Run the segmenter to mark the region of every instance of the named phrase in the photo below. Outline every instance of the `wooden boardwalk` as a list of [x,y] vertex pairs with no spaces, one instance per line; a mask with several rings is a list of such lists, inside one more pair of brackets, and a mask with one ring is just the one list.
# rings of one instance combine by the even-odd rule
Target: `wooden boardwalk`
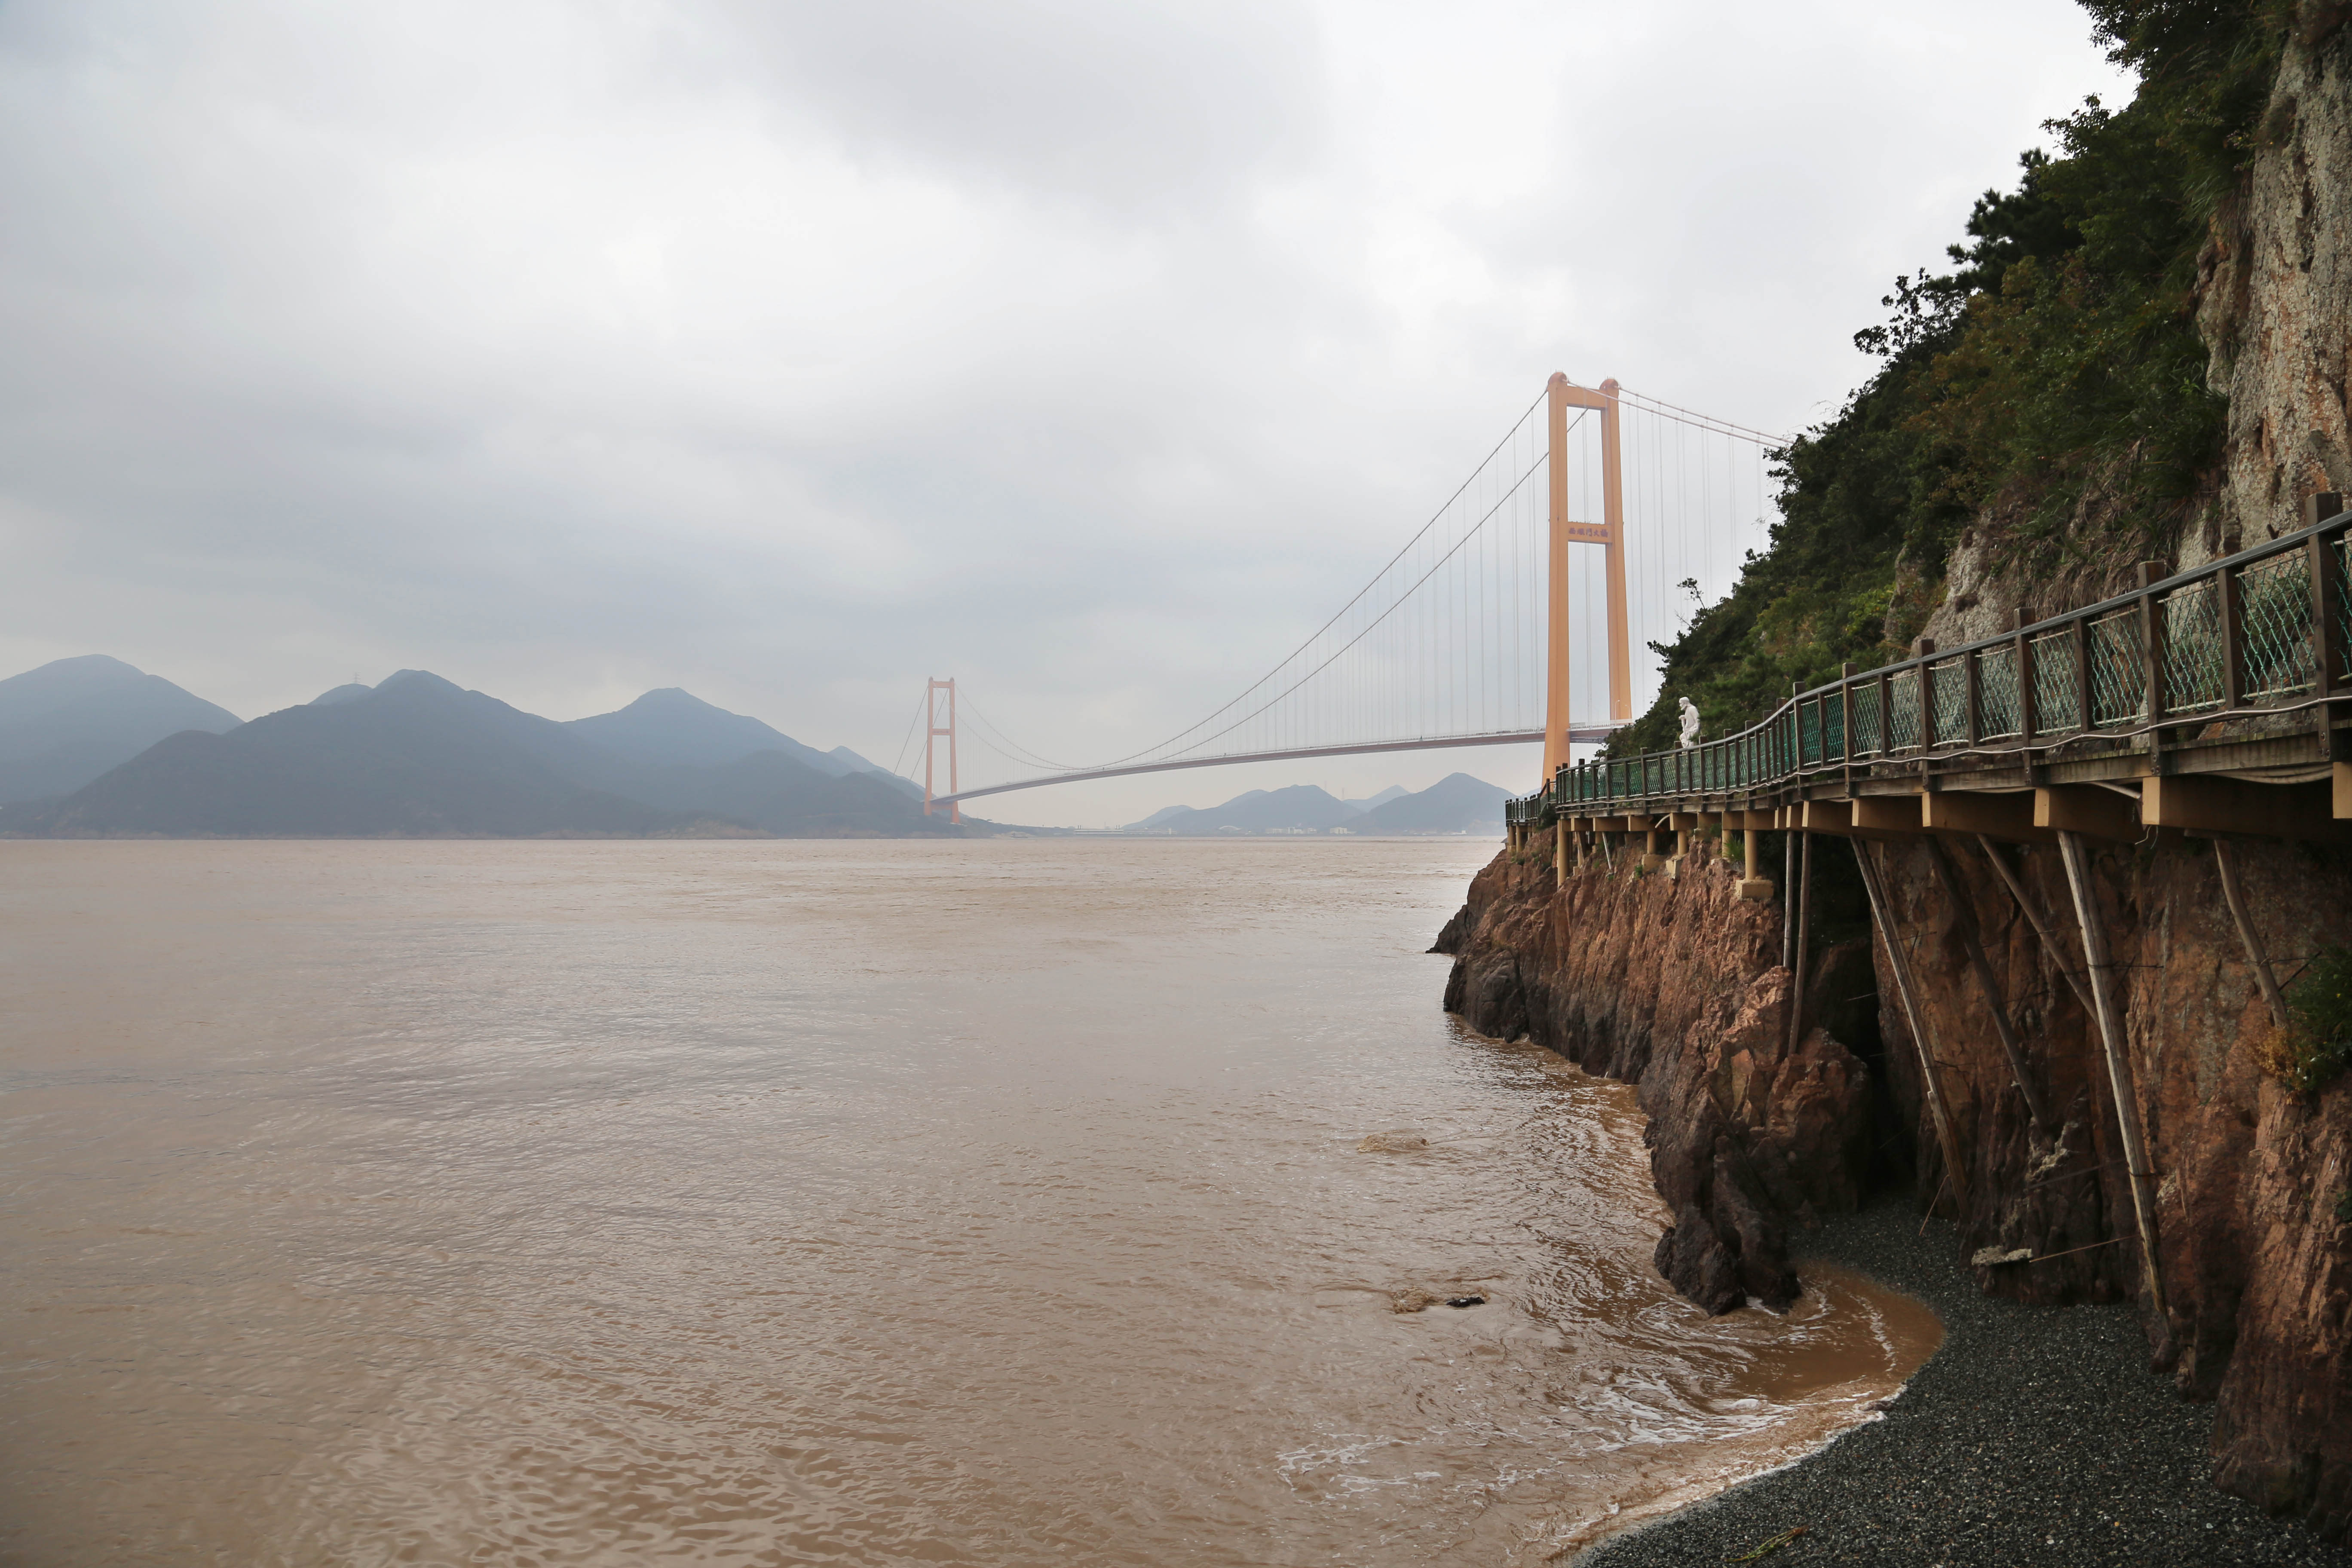
[[1507,805],[1511,840],[1521,847],[1547,826],[1560,833],[1563,866],[1570,836],[1714,827],[1809,831],[1865,838],[1948,832],[2050,843],[2063,830],[2108,840],[2138,840],[2153,828],[2352,841],[2352,516],[2330,495],[2306,508],[2323,519],[2284,537],[2171,577],[2147,564],[2134,591],[2029,624],[2021,610],[2011,632],[1949,650],[1922,639],[1909,659],[1796,694],[1763,722],[1735,735],[1685,748],[1560,766],[1544,790]]

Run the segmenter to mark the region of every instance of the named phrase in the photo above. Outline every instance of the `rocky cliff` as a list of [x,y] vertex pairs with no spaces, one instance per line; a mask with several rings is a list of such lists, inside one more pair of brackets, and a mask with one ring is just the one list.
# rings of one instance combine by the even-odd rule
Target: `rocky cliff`
[[[1657,1247],[1657,1267],[1677,1289],[1717,1313],[1734,1310],[1750,1297],[1784,1308],[1800,1289],[1788,1260],[1788,1226],[1857,1205],[1871,1153],[1870,1073],[1854,1053],[1820,1026],[1789,1041],[1790,971],[1776,962],[1780,941],[1778,908],[1737,899],[1731,871],[1704,850],[1686,858],[1675,878],[1595,870],[1558,881],[1545,859],[1502,855],[1475,879],[1468,906],[1440,939],[1439,949],[1457,953],[1445,1004],[1484,1034],[1531,1037],[1593,1072],[1633,1082],[1648,1118],[1654,1179],[1675,1220]],[[1816,989],[1853,988],[1858,948],[1819,966]]]
[[2301,526],[2305,499],[2320,492],[2352,496],[2352,6],[2338,0],[2302,0],[2284,37],[2266,102],[2235,185],[2221,197],[2197,259],[2196,326],[2207,350],[2206,387],[2229,401],[2221,465],[2203,489],[2156,525],[2126,523],[2122,474],[2137,454],[2126,453],[2103,482],[2086,485],[2058,539],[2020,548],[2031,511],[2013,496],[1983,510],[1942,560],[1940,598],[1922,631],[1944,647],[1999,635],[2018,605],[2038,616],[2126,590],[2142,559],[2186,571]]
[[[2341,1539],[2352,1507],[2352,1231],[2336,1206],[2352,1182],[2352,1079],[2300,1100],[2261,1072],[2255,1047],[2272,1024],[2221,896],[2210,846],[2168,835],[2097,856],[2095,877],[2123,989],[2137,1092],[2159,1185],[2159,1258],[2169,1317],[2147,1310],[2116,1120],[2094,1029],[2074,990],[1977,845],[1953,842],[1947,851],[2054,1127],[2036,1128],[1960,944],[1960,907],[1929,868],[1924,839],[1879,844],[1896,927],[1920,985],[1921,1021],[1953,1120],[1961,1170],[1946,1171],[1927,1117],[1919,1053],[1880,943],[1832,948],[1811,967],[1803,1041],[1788,1046],[1790,972],[1780,965],[1781,905],[1739,901],[1731,870],[1701,844],[1670,878],[1600,865],[1557,879],[1547,858],[1502,856],[1482,872],[1444,944],[1457,953],[1446,1005],[1484,1033],[1528,1036],[1594,1071],[1633,1081],[1649,1118],[1654,1182],[1675,1217],[1656,1255],[1662,1273],[1709,1310],[1786,1303],[1801,1286],[1789,1270],[1789,1237],[1818,1212],[1853,1207],[1876,1168],[1958,1220],[1969,1262],[1986,1292],[2045,1302],[2140,1298],[2156,1364],[2172,1369],[2184,1396],[2220,1401],[2216,1458],[2220,1484]],[[2284,977],[2322,943],[2352,941],[2352,858],[2339,850],[2247,842],[2237,848],[2253,919]],[[2010,847],[2011,864],[2062,939],[2074,940],[2064,874],[2054,848]],[[1817,837],[1820,854],[1851,856],[1850,841]]]
[[2336,0],[2305,0],[2296,6],[2242,184],[2223,202],[2199,262],[2199,327],[2210,352],[2208,384],[2230,397],[2226,478],[2205,535],[2182,541],[2187,564],[2259,542],[2295,526],[2303,497],[2317,491],[2352,493],[2352,435],[2347,435],[2347,353],[2352,353],[2352,7]]
[[[2158,1184],[2154,1272],[2141,1256],[2114,1098],[2082,984],[2083,950],[2064,871],[2053,846],[1998,848],[2060,942],[2054,956],[1977,841],[1912,837],[1860,846],[1879,858],[1893,921],[1920,987],[1917,1041],[1880,942],[1832,949],[1807,977],[1802,1041],[1791,1044],[1780,905],[1741,902],[1730,872],[1702,842],[1668,878],[1599,862],[1560,879],[1546,857],[1498,858],[1440,943],[1458,955],[1446,1003],[1484,1032],[1529,1036],[1591,1069],[1634,1081],[1650,1119],[1654,1178],[1675,1217],[1657,1260],[1675,1286],[1713,1310],[1790,1299],[1790,1233],[1876,1180],[1899,1181],[1960,1225],[1969,1266],[1985,1292],[2051,1304],[2125,1298],[2138,1301],[2153,1360],[2189,1398],[2216,1401],[2215,1472],[2221,1486],[2341,1541],[2352,1527],[2352,1076],[2301,1099],[2267,1076],[2256,1058],[2274,1025],[2221,897],[2212,844],[2166,831],[2093,858],[2096,899],[2117,975],[2140,1120]],[[2292,530],[2313,495],[2352,491],[2352,4],[2304,0],[2254,16],[2222,54],[2164,53],[2222,15],[2116,6],[2099,12],[2178,98],[2204,71],[2245,72],[2261,112],[2231,138],[2226,189],[2184,185],[2181,210],[2212,203],[2191,295],[2209,390],[2228,399],[2226,433],[2211,471],[2161,509],[2130,499],[2149,434],[2095,455],[2063,521],[2041,515],[2032,485],[2001,487],[1948,545],[1898,565],[1897,594],[1933,606],[1922,630],[1946,647],[1997,634],[2021,605],[2039,616],[2126,589],[2143,560],[2186,570]],[[2352,942],[2352,851],[2250,838],[2235,847],[2257,931],[2285,982],[2321,946]],[[1704,684],[1770,640],[1753,616],[1754,636],[1677,645],[1678,679]],[[1965,931],[1978,931],[2042,1119],[2037,1121],[1966,951]],[[1956,1152],[1948,1164],[1926,1100],[1923,1061],[1936,1064]],[[2155,121],[2193,141],[2208,110],[2181,99]],[[1854,841],[1816,837],[1829,875],[1851,862]],[[1852,429],[1815,457],[1864,462]],[[2124,179],[2127,160],[2084,163],[2075,177]],[[1838,520],[1821,504],[1808,525],[1827,539]],[[1858,467],[1838,484],[1858,494],[1869,474]]]

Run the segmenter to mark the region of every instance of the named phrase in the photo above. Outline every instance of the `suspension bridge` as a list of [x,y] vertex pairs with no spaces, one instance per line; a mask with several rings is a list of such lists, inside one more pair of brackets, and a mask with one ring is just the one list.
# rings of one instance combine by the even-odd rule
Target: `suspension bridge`
[[[1588,388],[1558,373],[1454,489],[1352,595],[1265,673],[1196,721],[1143,750],[1081,764],[1053,762],[984,720],[954,679],[930,679],[898,758],[902,768],[919,728],[925,809],[960,818],[961,803],[992,795],[1150,773],[1379,752],[1541,743],[1543,780],[1633,719],[1655,698],[1656,645],[1673,639],[1697,608],[1730,591],[1747,553],[1768,543],[1773,500],[1766,463],[1786,438],[1633,392],[1609,379]],[[960,742],[970,741],[1011,775],[966,788],[961,782]]]

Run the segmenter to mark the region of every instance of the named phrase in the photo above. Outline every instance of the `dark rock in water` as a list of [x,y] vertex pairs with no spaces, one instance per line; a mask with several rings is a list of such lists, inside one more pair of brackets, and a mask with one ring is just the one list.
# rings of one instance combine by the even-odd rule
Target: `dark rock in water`
[[1485,1304],[1486,1298],[1477,1295],[1447,1298],[1444,1304],[1451,1308],[1465,1309]]
[[1812,1026],[1792,1050],[1788,1044],[1790,973],[1778,965],[1779,909],[1738,898],[1731,867],[1696,850],[1674,878],[1636,879],[1593,870],[1559,881],[1549,865],[1498,857],[1474,882],[1469,902],[1439,939],[1457,953],[1445,1004],[1482,1033],[1513,1038],[1522,1031],[1591,1071],[1634,1081],[1648,1117],[1654,1182],[1675,1218],[1654,1253],[1659,1272],[1680,1291],[1715,1314],[1736,1310],[1751,1299],[1784,1310],[1801,1291],[1788,1257],[1790,1227],[1857,1206],[1871,1148],[1872,1076],[1864,1063],[1825,1029]]
[[1466,903],[1443,926],[1429,952],[1454,956],[1459,954],[1463,944],[1475,923],[1470,906]]

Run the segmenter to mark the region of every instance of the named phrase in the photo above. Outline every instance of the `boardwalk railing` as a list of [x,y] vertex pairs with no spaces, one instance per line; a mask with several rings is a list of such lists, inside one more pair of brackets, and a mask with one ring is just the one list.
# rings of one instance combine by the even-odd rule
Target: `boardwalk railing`
[[1659,800],[1777,794],[1817,775],[1894,763],[2013,769],[2070,742],[2145,740],[2132,750],[2161,752],[2167,727],[2309,709],[2352,696],[2352,515],[2343,513],[2208,565],[2156,581],[2147,566],[2138,589],[1956,649],[1923,645],[1918,657],[1799,693],[1763,721],[1733,736],[1686,748],[1563,765],[1541,792],[1506,804],[1512,827],[1544,826],[1560,816]]

